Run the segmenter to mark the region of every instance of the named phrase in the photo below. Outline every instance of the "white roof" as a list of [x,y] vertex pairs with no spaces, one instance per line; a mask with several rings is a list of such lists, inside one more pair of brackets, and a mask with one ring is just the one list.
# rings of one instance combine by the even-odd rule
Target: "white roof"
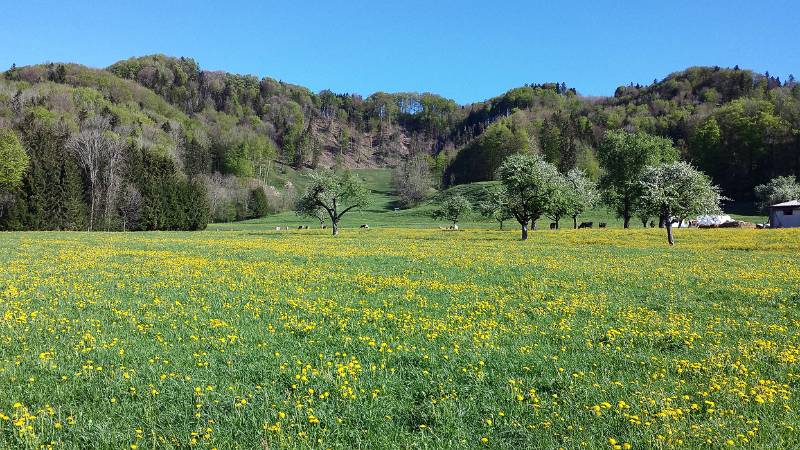
[[793,201],[789,201],[772,205],[770,207],[776,208],[789,207],[800,207],[800,201],[796,200],[791,200]]

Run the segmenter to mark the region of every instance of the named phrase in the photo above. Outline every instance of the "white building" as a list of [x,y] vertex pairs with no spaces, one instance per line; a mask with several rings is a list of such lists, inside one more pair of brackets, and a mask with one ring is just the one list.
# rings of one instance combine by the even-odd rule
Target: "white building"
[[769,206],[769,222],[771,228],[800,228],[800,201],[794,200]]

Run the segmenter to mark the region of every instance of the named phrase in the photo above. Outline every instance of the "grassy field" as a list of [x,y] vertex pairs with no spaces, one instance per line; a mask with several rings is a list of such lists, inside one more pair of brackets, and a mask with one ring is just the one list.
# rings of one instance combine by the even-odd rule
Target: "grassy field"
[[528,242],[518,242],[516,231],[471,230],[460,232],[390,228],[367,230],[345,229],[337,239],[320,230],[281,232],[219,231],[188,233],[2,233],[0,243],[0,448],[282,448],[799,448],[800,302],[800,230],[677,230],[677,247],[668,248],[660,230],[573,230],[533,232]]
[[[354,169],[371,192],[370,203],[366,208],[346,214],[341,222],[343,227],[359,227],[362,223],[374,227],[434,228],[450,225],[446,221],[435,221],[430,215],[438,203],[446,196],[452,193],[457,193],[465,196],[476,206],[482,200],[485,189],[491,186],[494,182],[482,182],[456,186],[434,195],[431,199],[416,207],[405,209],[399,208],[391,184],[391,169]],[[319,222],[313,219],[299,217],[293,212],[285,212],[258,219],[238,222],[213,224],[208,227],[212,230],[243,231],[257,231],[283,227],[296,228],[301,225],[319,228]],[[581,216],[578,221],[592,221],[596,228],[600,222],[607,223],[610,228],[622,228],[622,221],[604,207],[599,207]],[[766,217],[758,215],[751,202],[742,202],[731,205],[728,212],[733,218],[757,223],[767,221]],[[480,216],[477,210],[460,222],[461,226],[486,229],[499,229],[498,223]],[[285,173],[283,177],[293,182],[301,192],[306,182],[303,175],[283,166]],[[549,228],[550,219],[542,218],[538,223],[538,227]],[[561,227],[572,227],[571,217],[561,220]],[[503,225],[509,228],[518,228],[516,222],[512,219]],[[639,219],[633,219],[632,227],[642,227]],[[275,185],[282,186],[282,182],[276,183]]]

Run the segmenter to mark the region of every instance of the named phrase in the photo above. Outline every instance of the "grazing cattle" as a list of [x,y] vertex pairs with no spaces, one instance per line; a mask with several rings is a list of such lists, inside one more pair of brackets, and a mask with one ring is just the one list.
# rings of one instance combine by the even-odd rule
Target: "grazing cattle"
[[363,224],[359,227],[365,229],[369,229],[369,225],[367,224]]
[[276,231],[280,231],[281,229],[282,228],[278,226],[276,227],[275,228]]
[[322,229],[326,229],[327,227],[328,226],[323,224],[322,227]]
[[578,227],[579,229],[588,228],[593,228],[593,222],[582,222]]
[[550,223],[550,229],[552,230],[557,229],[557,224],[555,223]]
[[297,229],[300,229],[298,230],[303,229],[303,227],[301,224],[300,227],[299,225]]
[[601,223],[603,222],[599,223],[599,228],[605,228],[607,227],[607,223]]

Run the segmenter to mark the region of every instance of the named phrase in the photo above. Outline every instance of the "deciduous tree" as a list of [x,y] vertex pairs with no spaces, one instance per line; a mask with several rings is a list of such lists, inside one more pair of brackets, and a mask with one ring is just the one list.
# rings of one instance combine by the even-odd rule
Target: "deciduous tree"
[[521,238],[525,241],[528,237],[528,223],[537,221],[547,210],[558,187],[558,179],[560,175],[555,166],[546,162],[536,155],[526,154],[515,154],[508,157],[499,168],[497,177],[501,180],[508,209],[521,226]]
[[28,166],[29,159],[16,134],[12,130],[4,129],[0,129],[0,190],[9,190],[14,188],[19,185]]
[[338,174],[328,170],[311,174],[310,182],[305,192],[299,200],[296,209],[299,214],[315,218],[320,207],[327,213],[331,221],[333,236],[338,235],[338,226],[342,216],[352,210],[367,206],[369,195],[361,180],[348,171]]
[[110,213],[112,209],[113,198],[116,193],[120,179],[119,164],[121,160],[123,146],[121,141],[111,130],[109,119],[103,116],[95,115],[85,120],[81,127],[81,131],[72,136],[67,143],[67,147],[75,154],[81,166],[85,171],[90,184],[90,217],[88,229],[92,231],[98,203],[102,201],[104,208],[103,213],[108,228],[110,224]]
[[501,230],[503,229],[504,222],[513,218],[514,217],[508,207],[504,190],[502,186],[499,186],[490,190],[487,189],[485,193],[485,200],[479,204],[479,209],[482,216],[487,218],[491,218],[498,222]]
[[800,185],[795,177],[791,176],[780,176],[772,179],[767,183],[755,187],[755,195],[758,201],[758,206],[762,211],[767,209],[770,205],[783,202],[800,199]]
[[454,227],[456,226],[459,219],[471,212],[472,208],[471,203],[466,198],[459,194],[455,194],[447,197],[433,213],[434,218],[439,219],[445,219],[452,222]]
[[670,246],[674,244],[672,229],[673,218],[681,220],[693,215],[718,213],[720,209],[720,203],[723,199],[719,187],[713,185],[708,177],[685,162],[671,162],[649,167],[644,170],[639,182],[641,189],[641,201],[644,206],[657,213],[661,217],[666,217],[667,240]]
[[670,139],[653,136],[642,132],[631,133],[623,130],[611,130],[606,133],[598,152],[598,157],[605,171],[600,180],[605,202],[616,211],[617,215],[622,218],[624,227],[628,229],[637,199],[641,194],[641,185],[639,181],[645,168],[659,163],[676,161],[678,154]]
[[581,169],[571,169],[564,178],[569,189],[566,199],[567,208],[567,215],[573,218],[573,228],[577,228],[577,218],[585,212],[597,205],[600,198],[596,183],[589,179]]
[[29,159],[16,134],[12,130],[0,129],[0,217],[2,217],[6,205],[11,198],[9,191],[17,187],[21,182],[29,163]]
[[413,206],[425,199],[432,190],[433,184],[430,167],[427,158],[422,155],[417,155],[404,161],[395,168],[393,172],[392,182],[395,190],[403,206]]

